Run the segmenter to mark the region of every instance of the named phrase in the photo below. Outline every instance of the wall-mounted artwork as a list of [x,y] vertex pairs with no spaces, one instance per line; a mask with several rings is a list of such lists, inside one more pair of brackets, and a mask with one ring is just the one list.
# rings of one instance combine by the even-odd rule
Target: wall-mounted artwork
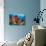
[[25,18],[24,14],[18,14],[12,15],[14,14],[9,14],[9,24],[12,25],[25,25]]

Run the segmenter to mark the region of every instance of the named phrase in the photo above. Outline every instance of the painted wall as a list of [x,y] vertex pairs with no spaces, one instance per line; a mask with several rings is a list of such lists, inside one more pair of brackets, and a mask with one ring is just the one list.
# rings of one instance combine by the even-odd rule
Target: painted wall
[[[34,14],[40,10],[40,0],[4,0],[5,4],[4,2],[4,32],[5,30],[4,34],[5,38],[4,36],[5,40],[10,41],[17,41],[21,38],[25,36],[29,31],[30,33],[32,25],[36,23],[33,22],[34,17],[38,16],[36,14]],[[11,25],[10,27],[9,22],[9,13],[15,14],[16,13],[22,14],[21,13],[25,15],[26,17],[26,25],[22,26],[16,25],[18,26],[14,25]]]

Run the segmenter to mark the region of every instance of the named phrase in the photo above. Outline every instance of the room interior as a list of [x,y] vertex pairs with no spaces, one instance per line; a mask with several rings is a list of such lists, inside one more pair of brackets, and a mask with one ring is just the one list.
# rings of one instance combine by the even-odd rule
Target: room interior
[[[42,17],[43,18],[43,21],[41,20],[41,18],[39,19],[40,20],[39,23],[36,23],[36,21],[34,21],[34,18],[36,18],[37,16],[38,15],[38,18],[39,16],[41,17],[40,15],[38,15],[39,12],[40,11],[40,14],[41,14],[41,11],[43,11],[44,9],[46,10],[46,6],[45,5],[46,5],[46,0],[2,0],[1,2],[3,3],[0,3],[0,16],[1,16],[0,20],[1,20],[0,27],[1,29],[0,29],[1,31],[0,31],[1,33],[0,33],[0,36],[1,38],[0,38],[0,46],[46,46],[46,19],[45,18],[46,18],[45,14],[46,15],[46,11],[43,12]],[[22,14],[25,16],[25,25],[9,25],[9,14],[18,15],[19,14],[19,15],[22,15]],[[30,40],[28,38],[30,38]],[[28,42],[26,43],[26,42]],[[30,32],[30,33],[29,32]],[[27,37],[28,36],[28,37]],[[29,40],[29,41],[28,40]],[[31,41],[30,40],[31,40]],[[29,42],[30,41],[30,42]]]

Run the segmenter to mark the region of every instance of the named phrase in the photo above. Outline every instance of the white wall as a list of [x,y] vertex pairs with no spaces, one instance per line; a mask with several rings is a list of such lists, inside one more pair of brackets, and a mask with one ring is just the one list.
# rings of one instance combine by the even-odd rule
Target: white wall
[[[46,0],[40,0],[40,8],[41,10],[46,9]],[[46,11],[44,11],[43,16],[42,16],[44,20],[43,22],[41,21],[40,20],[40,25],[42,25],[46,27]],[[46,43],[46,42],[45,41],[45,43]]]
[[4,0],[0,0],[0,42],[4,41],[4,7],[3,9],[4,4]]
[[[40,7],[41,11],[44,9],[46,9],[46,0],[40,0]],[[43,23],[41,20],[40,23],[41,25],[46,26],[46,11],[44,11],[43,14],[42,18],[43,16]]]

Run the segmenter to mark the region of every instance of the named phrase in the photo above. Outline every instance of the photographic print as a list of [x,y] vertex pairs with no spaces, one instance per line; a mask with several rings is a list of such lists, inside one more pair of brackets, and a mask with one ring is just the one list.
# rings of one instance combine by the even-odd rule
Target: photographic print
[[9,24],[12,25],[25,25],[25,18],[24,14],[18,14],[12,15],[14,14],[9,14]]

